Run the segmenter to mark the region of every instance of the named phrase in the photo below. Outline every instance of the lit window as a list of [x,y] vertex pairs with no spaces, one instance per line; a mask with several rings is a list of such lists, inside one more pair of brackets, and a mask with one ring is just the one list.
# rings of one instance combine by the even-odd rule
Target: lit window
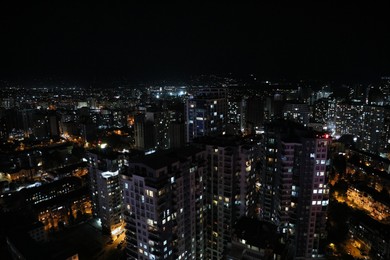
[[154,196],[153,191],[146,189],[146,195],[150,197],[153,197]]

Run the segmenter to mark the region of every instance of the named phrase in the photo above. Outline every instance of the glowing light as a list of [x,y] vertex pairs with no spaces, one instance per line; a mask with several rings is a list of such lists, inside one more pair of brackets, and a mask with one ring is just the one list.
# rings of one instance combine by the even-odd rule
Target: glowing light
[[114,172],[109,171],[103,172],[101,173],[102,177],[107,178],[107,179],[111,177],[116,176],[120,173],[119,172],[118,170]]
[[120,234],[122,230],[122,228],[124,227],[120,226],[116,228],[111,231],[111,234],[115,236],[116,235]]

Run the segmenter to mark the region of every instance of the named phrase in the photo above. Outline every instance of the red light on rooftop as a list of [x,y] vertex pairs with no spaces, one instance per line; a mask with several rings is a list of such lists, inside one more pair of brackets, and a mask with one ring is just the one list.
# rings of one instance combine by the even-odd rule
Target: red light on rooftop
[[325,134],[325,138],[329,138],[329,134]]

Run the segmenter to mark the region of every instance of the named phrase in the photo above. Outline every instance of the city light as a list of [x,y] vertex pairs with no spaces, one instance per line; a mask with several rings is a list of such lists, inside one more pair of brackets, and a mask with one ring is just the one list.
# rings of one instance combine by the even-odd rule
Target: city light
[[218,5],[195,6],[183,10],[179,5],[165,6],[103,5],[88,9],[34,5],[28,9],[2,7],[2,63],[0,74],[0,214],[2,259],[226,259],[388,259],[390,250],[388,229],[390,224],[390,76],[390,66],[384,61],[390,56],[387,8],[342,5],[317,8],[268,8],[225,3]]

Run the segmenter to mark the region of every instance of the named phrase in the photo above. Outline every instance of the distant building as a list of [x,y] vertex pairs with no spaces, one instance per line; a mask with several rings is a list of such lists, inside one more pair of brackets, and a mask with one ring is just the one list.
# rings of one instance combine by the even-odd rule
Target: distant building
[[14,98],[8,97],[10,98],[3,98],[1,102],[1,106],[6,109],[11,109],[15,107],[15,102]]
[[286,103],[283,107],[283,118],[286,119],[294,121],[302,124],[306,127],[309,122],[310,116],[310,110],[308,105],[303,103]]
[[72,176],[73,177],[66,177],[59,180],[47,184],[41,185],[41,183],[37,183],[30,185],[30,187],[23,189],[19,192],[21,197],[23,198],[25,204],[30,205],[34,205],[49,201],[55,200],[65,196],[68,194],[78,190],[82,188],[82,181],[80,178]]
[[324,124],[322,125],[327,126],[328,118],[328,104],[329,106],[328,100],[327,98],[323,98],[315,101],[312,107],[313,111],[313,118],[314,122]]
[[154,149],[155,147],[154,122],[151,120],[147,120],[149,119],[146,115],[142,113],[143,114],[137,114],[134,118],[134,131],[135,145],[137,149],[147,151]]
[[185,112],[186,134],[186,142],[188,143],[192,142],[194,138],[205,136],[218,136],[226,133],[226,126],[228,122],[228,107],[227,90],[226,88],[210,87],[199,87],[191,90],[192,94],[185,101]]
[[187,126],[186,137],[187,142],[192,142],[194,138],[205,136],[213,136],[222,135],[226,130],[227,116],[228,104],[226,98],[209,98],[198,98],[188,99],[186,102],[186,122]]
[[382,139],[381,143],[383,144],[381,152],[381,155],[382,157],[390,159],[390,106],[386,106],[384,110],[384,122],[383,126]]
[[155,111],[153,112],[147,112],[136,115],[134,124],[135,128],[135,140],[136,148],[142,150],[146,152],[150,151],[170,149],[169,131],[170,123],[170,115],[168,111]]
[[385,109],[383,106],[369,105],[364,105],[362,112],[362,125],[360,129],[360,133],[359,146],[363,151],[369,152],[374,154],[378,154],[385,149],[386,143],[384,143],[383,136],[388,135],[385,131]]
[[263,99],[259,97],[250,97],[246,102],[246,117],[245,126],[248,127],[251,133],[255,133],[255,130],[260,128],[264,123],[265,118],[264,113],[264,107],[265,105]]
[[242,132],[245,128],[245,104],[244,100],[229,100],[228,103],[228,109],[227,120],[226,133],[232,135],[241,134]]
[[185,124],[180,122],[171,122],[169,126],[169,134],[170,148],[175,149],[183,147],[186,143],[185,136]]
[[380,91],[383,93],[384,101],[384,105],[390,105],[390,77],[382,77],[381,80],[379,87]]
[[335,133],[339,135],[344,135],[349,134],[359,138],[361,133],[360,132],[361,127],[362,123],[362,110],[363,108],[362,103],[351,102],[347,103],[346,101],[342,103],[338,103],[336,110]]

